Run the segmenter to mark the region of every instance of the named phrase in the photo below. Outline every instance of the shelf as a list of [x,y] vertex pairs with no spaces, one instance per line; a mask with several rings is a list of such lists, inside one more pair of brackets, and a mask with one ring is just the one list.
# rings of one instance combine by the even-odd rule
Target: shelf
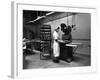
[[[47,54],[47,51],[49,56],[52,54],[50,53],[51,47],[51,26],[49,25],[43,25],[40,29],[40,37],[41,41],[45,41],[42,43],[41,44],[41,51],[43,52],[42,55],[44,56],[48,55]],[[45,54],[46,54],[46,55],[45,55]]]

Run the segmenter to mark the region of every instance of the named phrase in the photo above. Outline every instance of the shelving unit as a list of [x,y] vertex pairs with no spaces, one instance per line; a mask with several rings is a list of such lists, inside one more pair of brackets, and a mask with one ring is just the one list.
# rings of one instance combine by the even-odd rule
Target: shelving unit
[[41,48],[40,59],[46,59],[50,58],[51,54],[51,26],[49,25],[42,25],[40,28],[40,35],[41,45],[40,43]]

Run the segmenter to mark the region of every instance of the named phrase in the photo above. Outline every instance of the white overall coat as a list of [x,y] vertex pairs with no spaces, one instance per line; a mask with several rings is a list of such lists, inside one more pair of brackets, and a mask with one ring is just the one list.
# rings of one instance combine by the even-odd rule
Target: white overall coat
[[60,52],[59,51],[59,43],[55,40],[58,40],[59,36],[57,32],[55,30],[53,33],[53,41],[54,39],[53,44],[53,55],[54,57],[58,57]]

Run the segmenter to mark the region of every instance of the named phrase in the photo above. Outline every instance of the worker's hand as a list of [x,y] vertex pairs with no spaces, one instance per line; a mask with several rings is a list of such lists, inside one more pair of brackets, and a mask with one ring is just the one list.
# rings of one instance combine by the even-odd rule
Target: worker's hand
[[55,39],[56,42],[59,42],[57,41],[59,40]]

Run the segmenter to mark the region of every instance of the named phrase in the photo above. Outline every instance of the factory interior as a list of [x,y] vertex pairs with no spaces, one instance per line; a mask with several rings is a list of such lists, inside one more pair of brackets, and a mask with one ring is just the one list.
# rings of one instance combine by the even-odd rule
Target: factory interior
[[[91,66],[91,14],[89,13],[68,12],[51,11],[47,11],[29,10],[23,10],[23,69],[30,69],[47,68],[53,68],[74,67],[78,67]],[[58,28],[58,27],[60,28],[58,33],[59,35],[59,41],[58,39],[59,49],[60,54],[59,57],[60,57],[59,60],[60,60],[59,63],[57,63],[53,62],[53,43],[54,45],[53,38],[53,34],[54,30]],[[66,25],[71,27],[71,31],[70,33],[72,37],[71,40],[71,42],[68,42],[62,38],[64,34],[64,33],[61,28],[61,25],[62,23]],[[70,53],[73,59],[71,61],[67,62],[69,61],[65,61]]]

